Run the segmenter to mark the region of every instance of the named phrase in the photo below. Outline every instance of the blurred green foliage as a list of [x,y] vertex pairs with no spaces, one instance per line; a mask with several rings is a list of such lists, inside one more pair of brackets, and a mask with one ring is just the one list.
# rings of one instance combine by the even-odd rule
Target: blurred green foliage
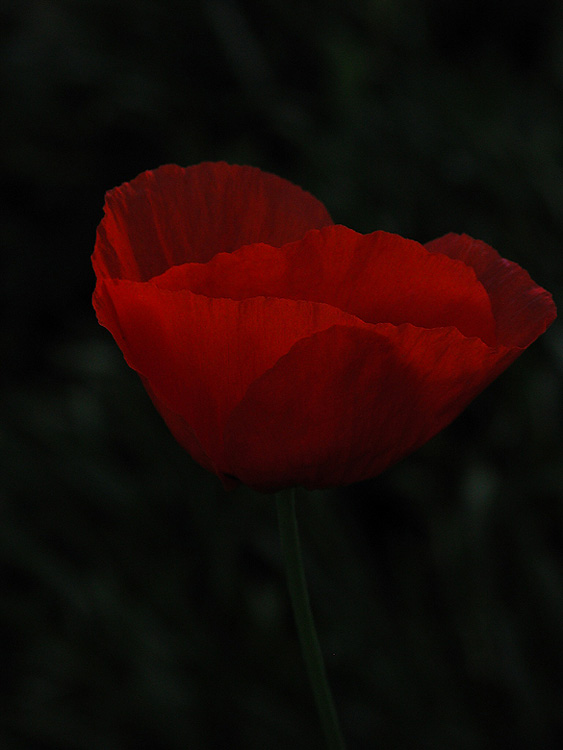
[[[272,499],[241,490],[228,494],[177,447],[106,331],[97,326],[90,304],[93,281],[89,260],[106,190],[158,164],[220,159],[262,167],[300,184],[323,200],[336,220],[362,231],[385,229],[424,241],[449,231],[463,231],[487,241],[562,300],[563,224],[563,11],[556,1],[510,3],[385,0],[352,3],[267,0],[120,0],[22,0],[0,5],[0,133],[2,173],[0,504],[1,635],[0,746],[8,750],[193,750],[321,747],[321,738],[296,641],[284,582]],[[441,435],[380,478],[357,486],[300,497],[299,513],[309,582],[330,678],[351,750],[376,747],[403,750],[550,750],[563,744],[563,469],[561,443],[563,340],[558,323]]]

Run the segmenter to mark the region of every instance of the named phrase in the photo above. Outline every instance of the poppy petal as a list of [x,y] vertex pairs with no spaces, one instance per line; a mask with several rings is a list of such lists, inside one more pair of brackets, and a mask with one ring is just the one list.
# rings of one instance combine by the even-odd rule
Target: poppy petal
[[[256,298],[239,301],[228,299],[212,299],[183,290],[175,292],[159,289],[155,284],[126,281],[102,280],[95,303],[99,322],[112,332],[129,365],[141,375],[159,409],[162,404],[169,413],[162,414],[169,424],[175,414],[188,424],[187,438],[178,438],[191,453],[192,435],[199,445],[194,455],[204,465],[207,458],[219,472],[224,472],[223,447],[223,430],[227,416],[244,395],[250,384],[276,363],[300,339],[336,324],[361,325],[361,321],[331,306],[302,301]],[[177,437],[181,427],[179,422],[173,430]]]
[[547,329],[556,317],[556,308],[551,294],[534,283],[527,272],[517,264],[501,257],[498,252],[484,242],[465,235],[450,233],[442,237],[426,243],[425,247],[433,253],[439,253],[464,262],[473,269],[489,295],[493,312],[497,325],[497,338],[500,345],[526,347]]
[[376,326],[334,327],[301,340],[269,370],[251,385],[241,402],[233,411],[226,425],[225,442],[231,473],[241,481],[261,491],[273,491],[287,486],[302,485],[309,489],[343,485],[375,476],[425,442],[451,422],[475,396],[518,356],[520,349],[489,348],[478,338],[464,338],[456,328],[422,329],[407,324],[397,327],[385,324]]
[[231,165],[221,162],[201,164],[186,168],[170,165],[147,171],[107,193],[104,218],[98,228],[96,247],[92,260],[97,276],[135,280],[147,280],[162,273],[171,266],[188,262],[205,262],[218,252],[230,252],[248,243],[263,242],[276,246],[301,238],[310,229],[332,224],[330,216],[321,202],[297,186],[279,177],[252,167]]
[[495,323],[488,295],[472,268],[463,262],[430,252],[417,242],[381,231],[363,235],[340,225],[334,225],[308,232],[303,239],[275,248],[256,244],[242,248],[230,254],[221,253],[204,264],[193,263],[174,267],[153,281],[162,288],[171,289],[187,288],[198,294],[239,299],[261,295],[291,299],[303,299],[330,304],[371,323],[389,322],[397,325],[407,322],[420,327],[430,328],[454,325],[466,336],[477,336],[490,345],[496,344]]

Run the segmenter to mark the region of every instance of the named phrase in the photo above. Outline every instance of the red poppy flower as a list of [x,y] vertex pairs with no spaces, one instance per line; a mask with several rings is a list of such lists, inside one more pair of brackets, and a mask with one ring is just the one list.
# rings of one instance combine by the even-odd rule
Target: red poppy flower
[[297,485],[313,488],[342,485],[375,476],[431,438],[449,423],[551,324],[557,314],[550,294],[535,284],[524,269],[500,257],[494,249],[465,235],[449,234],[425,245],[380,230],[365,236],[333,223],[324,206],[311,195],[282,179],[254,168],[206,163],[184,169],[170,165],[146,172],[108,193],[92,259],[97,281],[93,299],[99,322],[110,330],[130,366],[138,372],[150,396],[179,443],[202,465],[217,474],[228,487],[234,478],[264,492]]

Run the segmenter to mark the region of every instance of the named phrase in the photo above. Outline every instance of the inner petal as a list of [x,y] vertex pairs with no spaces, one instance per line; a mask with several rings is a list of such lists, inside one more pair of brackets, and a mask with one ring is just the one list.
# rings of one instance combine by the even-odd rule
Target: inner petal
[[261,242],[279,246],[302,237],[310,229],[333,223],[322,203],[307,192],[286,180],[252,167],[207,162],[187,168],[168,165],[144,172],[131,181],[109,191],[106,196],[105,215],[98,228],[96,246],[92,259],[97,274],[105,277],[135,280],[147,280],[162,273],[172,265],[190,262],[205,262],[218,252],[230,252],[248,243]]
[[308,232],[301,240],[277,248],[262,244],[247,245],[230,254],[220,253],[205,264],[192,263],[174,267],[154,280],[158,287],[171,290],[188,289],[195,293],[217,298],[224,297],[239,300],[259,295],[327,303],[371,323],[410,323],[418,327],[429,328],[454,326],[467,337],[477,336],[490,345],[496,344],[495,323],[488,294],[471,267],[459,260],[429,251],[417,242],[380,231],[365,236],[339,224]]

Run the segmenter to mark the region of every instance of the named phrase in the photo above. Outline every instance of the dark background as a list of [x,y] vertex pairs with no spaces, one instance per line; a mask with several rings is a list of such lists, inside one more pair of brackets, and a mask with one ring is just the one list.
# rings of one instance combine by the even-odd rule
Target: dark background
[[[563,12],[560,3],[415,0],[346,3],[296,0],[119,0],[3,1],[0,12],[1,177],[0,340],[0,747],[10,750],[161,750],[322,748],[287,600],[272,497],[241,491],[225,494],[216,479],[202,470],[175,444],[108,333],[97,325],[90,302],[94,281],[89,259],[106,190],[153,166],[221,159],[258,166],[298,183],[323,200],[335,220],[365,232],[383,228],[424,242],[452,230],[486,240],[562,300],[563,224]],[[366,748],[489,750],[555,748],[563,744],[563,472],[561,442],[563,339],[558,322],[446,431],[381,477],[361,485],[299,498],[299,516],[312,599],[333,688],[351,750]]]

